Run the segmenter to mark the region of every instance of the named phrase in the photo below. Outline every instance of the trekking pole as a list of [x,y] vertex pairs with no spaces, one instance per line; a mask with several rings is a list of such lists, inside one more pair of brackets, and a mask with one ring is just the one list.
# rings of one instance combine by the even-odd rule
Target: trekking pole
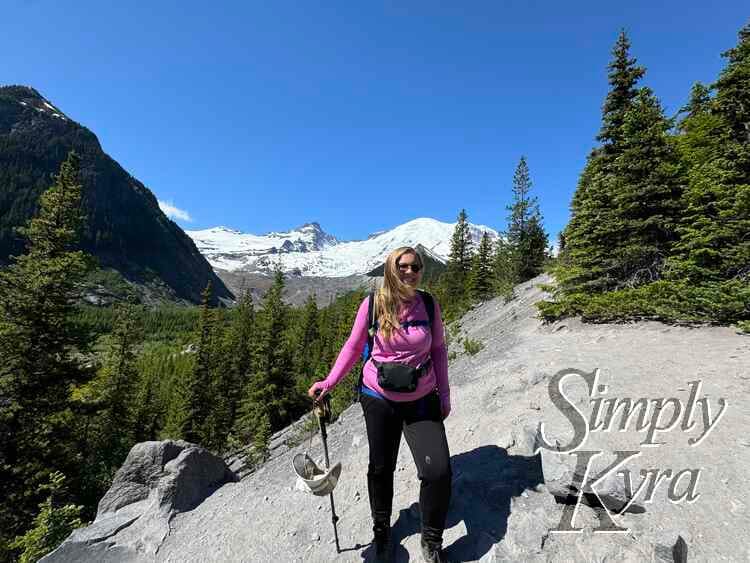
[[[318,419],[324,453],[325,466],[327,472],[330,467],[329,457],[327,443],[327,433],[325,424],[330,421],[330,404],[329,397],[325,396],[320,402],[315,401],[315,413]],[[332,516],[332,522],[334,530],[334,535],[337,553],[341,553],[337,528],[338,517],[335,512],[335,507],[334,503],[333,492],[329,494],[330,499]]]

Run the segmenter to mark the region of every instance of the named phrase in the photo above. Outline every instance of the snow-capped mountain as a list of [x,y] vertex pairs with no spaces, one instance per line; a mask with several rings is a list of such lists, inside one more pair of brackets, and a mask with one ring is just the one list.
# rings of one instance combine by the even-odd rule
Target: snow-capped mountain
[[[215,269],[236,272],[270,272],[279,260],[283,271],[306,276],[340,277],[366,273],[383,263],[388,254],[397,247],[423,245],[435,259],[445,262],[450,252],[450,242],[456,223],[447,223],[429,218],[418,218],[388,230],[373,233],[365,240],[341,241],[323,231],[318,223],[310,223],[286,232],[274,232],[263,235],[254,235],[223,227],[186,232],[194,241],[198,249]],[[470,231],[473,239],[477,245],[486,230],[493,240],[499,236],[496,230],[486,226],[470,224]]]

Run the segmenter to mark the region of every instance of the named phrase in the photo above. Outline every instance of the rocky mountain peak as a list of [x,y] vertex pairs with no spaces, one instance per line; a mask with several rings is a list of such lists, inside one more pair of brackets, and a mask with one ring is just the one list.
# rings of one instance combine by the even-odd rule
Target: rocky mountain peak
[[39,114],[44,114],[48,116],[66,121],[70,120],[61,110],[52,104],[37,91],[33,87],[19,85],[8,86],[0,87],[0,97],[8,101],[14,101],[23,108],[34,111]]

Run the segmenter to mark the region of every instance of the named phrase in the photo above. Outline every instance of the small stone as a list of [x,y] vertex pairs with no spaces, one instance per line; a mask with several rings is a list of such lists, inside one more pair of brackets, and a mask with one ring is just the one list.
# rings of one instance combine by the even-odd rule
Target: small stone
[[310,537],[310,540],[314,542],[316,542],[320,540],[320,534],[316,532],[313,532]]

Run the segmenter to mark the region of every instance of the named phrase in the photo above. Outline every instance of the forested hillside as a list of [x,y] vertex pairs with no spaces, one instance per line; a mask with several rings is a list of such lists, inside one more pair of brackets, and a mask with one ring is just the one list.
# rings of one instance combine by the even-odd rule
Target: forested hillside
[[97,258],[101,267],[115,270],[131,281],[161,289],[164,294],[197,303],[202,289],[210,278],[214,285],[216,298],[231,298],[231,294],[216,276],[191,239],[159,209],[158,203],[152,192],[105,153],[95,135],[57,109],[32,88],[21,86],[0,86],[0,264],[7,264],[10,256],[24,253],[24,241],[15,231],[34,214],[40,194],[49,187],[51,175],[56,172],[69,152],[74,149],[80,157],[80,176],[82,184],[82,203],[86,218],[81,235],[81,248]]

